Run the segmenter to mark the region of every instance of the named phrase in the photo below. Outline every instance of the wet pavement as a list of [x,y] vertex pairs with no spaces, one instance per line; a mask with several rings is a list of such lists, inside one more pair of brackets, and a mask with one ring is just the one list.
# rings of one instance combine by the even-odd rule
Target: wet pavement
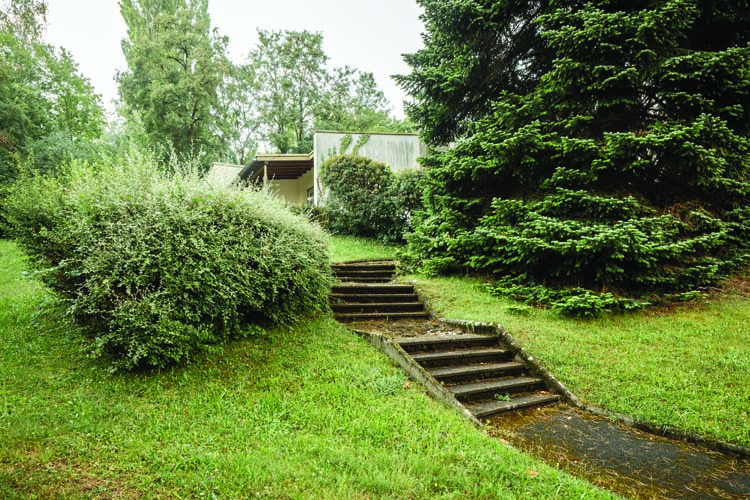
[[542,459],[546,462],[627,497],[641,499],[681,499],[692,500],[715,499],[750,499],[750,458],[721,453],[696,445],[655,436],[618,423],[564,406],[537,410],[495,418],[489,423],[490,433]]
[[[487,429],[490,434],[559,468],[626,497],[642,500],[663,499],[706,500],[711,499],[750,500],[750,457],[721,453],[698,445],[656,436],[564,405],[499,416],[489,421]],[[379,333],[391,337],[407,336],[464,334],[461,330],[437,321],[392,321],[348,324],[349,328]]]

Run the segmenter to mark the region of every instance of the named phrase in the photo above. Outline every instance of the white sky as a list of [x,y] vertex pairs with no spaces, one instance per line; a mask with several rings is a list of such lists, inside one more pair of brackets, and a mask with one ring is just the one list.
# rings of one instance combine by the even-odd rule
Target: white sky
[[[257,42],[256,28],[319,31],[324,35],[324,49],[329,58],[329,66],[349,66],[373,73],[379,85],[390,102],[397,117],[403,117],[402,102],[406,97],[389,75],[408,73],[410,68],[403,62],[401,54],[414,52],[422,46],[421,35],[423,27],[418,17],[421,11],[415,0],[209,0],[209,11],[213,27],[218,28],[220,33],[229,37],[229,52],[233,61],[242,61]],[[117,0],[48,0],[49,9],[47,39],[50,44],[64,47],[71,52],[81,71],[91,82],[108,110],[113,110],[112,101],[117,98],[117,88],[114,78],[117,70],[126,66],[119,43],[126,35],[126,26],[120,15]]]

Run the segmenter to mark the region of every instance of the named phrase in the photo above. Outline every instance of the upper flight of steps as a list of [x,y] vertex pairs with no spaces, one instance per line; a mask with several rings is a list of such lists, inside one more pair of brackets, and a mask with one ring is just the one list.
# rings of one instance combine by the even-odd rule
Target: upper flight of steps
[[415,292],[412,285],[391,283],[396,273],[396,263],[392,261],[363,261],[333,265],[333,271],[339,283],[333,287],[329,299],[329,303],[336,319],[342,322],[408,319],[427,319],[428,315]]
[[515,360],[512,352],[500,344],[498,337],[485,335],[463,334],[458,335],[409,337],[397,339],[398,344],[418,363],[449,391],[478,419],[485,419],[508,411],[541,406],[558,402],[559,396],[547,392],[544,380],[529,373],[524,363]]

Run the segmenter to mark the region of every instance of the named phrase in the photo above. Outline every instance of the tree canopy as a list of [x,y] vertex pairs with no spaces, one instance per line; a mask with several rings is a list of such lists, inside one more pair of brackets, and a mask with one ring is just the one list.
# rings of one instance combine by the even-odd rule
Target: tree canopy
[[67,51],[53,47],[44,41],[47,5],[43,0],[0,1],[0,113],[0,199],[5,188],[16,179],[19,165],[27,164],[36,169],[47,172],[55,170],[59,163],[88,154],[89,142],[101,136],[104,122],[99,96],[95,94],[89,81],[80,73],[74,60]]
[[247,66],[254,73],[256,86],[254,103],[258,110],[260,125],[260,140],[281,153],[309,153],[312,149],[312,137],[315,129],[362,131],[407,131],[411,126],[392,117],[387,100],[378,86],[372,73],[364,72],[348,66],[330,69],[327,64],[328,58],[323,49],[323,37],[321,33],[306,31],[276,31],[258,30],[259,41],[257,47],[249,55]]
[[217,116],[215,110],[218,104],[217,90],[227,74],[229,64],[225,56],[227,39],[211,29],[207,0],[120,0],[120,9],[128,28],[128,38],[122,41],[122,48],[129,68],[118,75],[120,93],[125,105],[124,111],[127,118],[141,123],[148,142],[164,155],[174,153],[183,158],[203,157],[206,165],[216,158],[219,147],[215,136]]
[[427,210],[411,243],[411,251],[424,268],[437,272],[469,268],[503,277],[498,292],[522,295],[536,285],[571,290],[594,289],[612,297],[672,296],[688,297],[731,272],[747,259],[750,206],[750,141],[750,11],[748,3],[683,0],[644,1],[604,0],[595,2],[557,1],[424,0],[425,49],[406,57],[414,71],[399,80],[414,100],[407,112],[434,145],[456,140],[456,147],[428,158]]

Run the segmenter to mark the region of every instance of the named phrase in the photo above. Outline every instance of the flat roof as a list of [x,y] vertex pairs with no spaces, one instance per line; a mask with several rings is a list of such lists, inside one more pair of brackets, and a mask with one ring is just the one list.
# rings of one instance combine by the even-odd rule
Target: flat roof
[[363,131],[356,131],[334,130],[315,130],[314,133],[340,134],[349,135],[379,135],[402,136],[419,136],[420,134],[416,132],[407,132],[403,133],[399,132],[385,132]]
[[297,179],[314,168],[313,152],[308,154],[263,154],[257,155],[251,164],[240,172],[240,176],[242,180],[254,181],[258,179],[262,179],[266,171],[269,180],[292,180]]

